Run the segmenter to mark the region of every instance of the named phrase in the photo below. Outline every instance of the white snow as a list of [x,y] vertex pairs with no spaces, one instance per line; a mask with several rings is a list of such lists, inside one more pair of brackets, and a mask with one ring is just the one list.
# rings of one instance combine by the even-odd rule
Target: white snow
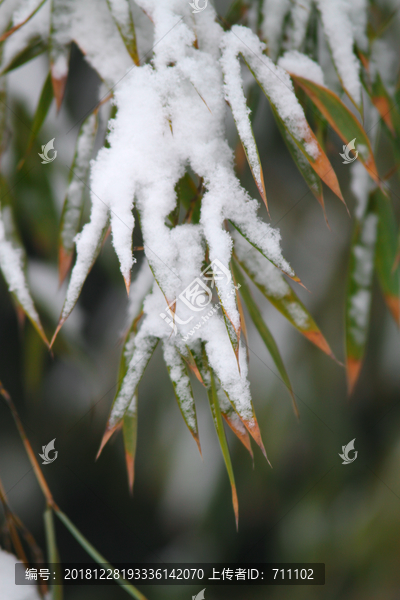
[[[358,106],[361,102],[361,84],[359,76],[360,64],[353,51],[353,47],[355,39],[354,29],[350,17],[351,4],[353,0],[317,0],[317,4],[321,14],[324,31],[328,41],[336,69],[345,89]],[[359,36],[358,28],[357,35]]]
[[309,21],[312,5],[312,0],[294,0],[291,8],[289,25],[287,34],[288,36],[288,40],[287,45],[290,50],[301,50],[304,43],[307,27]]
[[282,35],[282,31],[284,19],[290,8],[291,4],[291,0],[264,0],[262,7],[263,20],[261,25],[263,37],[267,42],[269,56],[274,60],[276,60],[278,54],[280,42]]
[[307,56],[295,50],[286,52],[278,61],[278,65],[290,73],[314,82],[319,85],[325,86],[323,73],[321,67],[314,61]]
[[[36,585],[15,585],[15,565],[19,562],[15,556],[5,551],[0,548],[0,598],[3,600],[40,600]],[[47,600],[50,600],[50,594],[46,595]]]
[[356,198],[355,215],[358,220],[361,220],[364,216],[367,206],[368,198],[370,193],[375,186],[373,181],[360,161],[355,161],[351,167],[351,182],[350,186],[352,192]]

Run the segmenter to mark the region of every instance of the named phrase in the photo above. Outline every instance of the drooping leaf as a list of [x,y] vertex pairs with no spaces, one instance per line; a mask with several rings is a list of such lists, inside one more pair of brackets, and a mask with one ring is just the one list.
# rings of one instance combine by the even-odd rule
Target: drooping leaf
[[[29,291],[24,271],[24,251],[15,232],[10,206],[0,206],[0,267],[9,289],[17,303],[28,317],[47,346],[48,342]],[[0,189],[4,190],[3,180],[0,180]]]
[[369,195],[367,208],[363,217],[356,222],[352,242],[348,278],[346,305],[346,352],[347,358],[346,363],[349,395],[352,393],[359,376],[364,356],[368,334],[375,257],[378,220],[376,205],[376,198],[377,190]]
[[53,512],[51,508],[47,507],[44,513],[44,519],[46,538],[48,563],[55,565],[55,574],[54,578],[51,578],[51,586],[52,600],[62,600],[63,596],[62,578],[59,566],[60,560],[56,539],[56,535],[53,516]]
[[128,364],[125,376],[123,376],[112,404],[110,414],[97,456],[98,457],[107,442],[116,430],[122,425],[123,419],[131,403],[138,385],[156,347],[159,339],[143,332],[143,324],[141,329],[137,335],[132,332],[129,337],[125,346],[127,364]]
[[223,416],[228,425],[240,441],[248,451],[252,459],[254,459],[250,438],[248,433],[240,418],[234,409],[224,391],[216,381],[218,400],[222,416]]
[[325,209],[322,185],[320,177],[312,167],[310,163],[289,134],[283,123],[283,122],[274,109],[273,112],[277,124],[282,136],[297,167],[316,199],[317,199],[323,210],[326,222],[328,223]]
[[93,113],[84,121],[79,132],[75,149],[74,157],[70,172],[69,184],[64,202],[60,225],[59,242],[59,271],[60,283],[63,282],[70,268],[72,260],[74,247],[74,239],[78,231],[83,207],[84,191],[88,174],[90,161],[94,145],[98,124],[98,114]]
[[113,18],[123,40],[127,50],[133,60],[138,67],[140,63],[137,48],[135,29],[131,9],[128,0],[106,0]]
[[377,205],[379,219],[377,245],[376,250],[376,259],[377,271],[382,291],[387,305],[391,312],[396,323],[400,326],[400,273],[399,268],[393,269],[395,263],[397,248],[397,231],[395,215],[388,199],[380,191],[375,194]]
[[238,501],[236,487],[232,465],[224,428],[222,420],[221,411],[219,403],[215,378],[214,374],[208,363],[204,348],[202,354],[203,355],[195,356],[199,369],[206,387],[209,402],[214,425],[220,445],[231,486],[233,507],[235,516],[236,527],[238,530]]
[[333,359],[335,358],[326,340],[309,312],[297,296],[280,272],[272,265],[268,262],[265,262],[259,253],[253,248],[248,246],[240,236],[235,235],[235,251],[239,263],[249,277],[261,292],[290,323],[311,342]]
[[292,399],[294,410],[297,416],[299,416],[298,410],[291,383],[277,345],[269,329],[265,323],[247,285],[244,277],[237,263],[233,259],[232,266],[235,278],[240,284],[240,293],[246,305],[252,320],[271,356],[276,366],[284,384],[287,388]]
[[135,468],[135,461],[137,438],[137,433],[138,417],[137,413],[138,403],[138,394],[136,390],[130,404],[123,418],[123,437],[125,453],[125,458],[127,470],[129,487],[131,494],[133,493],[133,489]]
[[65,91],[68,73],[68,66],[70,50],[70,44],[65,43],[65,27],[71,17],[71,7],[63,0],[51,0],[50,33],[49,47],[50,57],[50,66],[52,85],[58,111],[61,106]]
[[[69,531],[79,544],[93,559],[97,563],[110,569],[114,572],[111,565],[90,543],[75,526],[65,514],[57,507],[55,509],[56,515]],[[137,589],[125,580],[120,577],[115,577],[115,580],[129,595],[137,600],[146,600],[146,597]]]
[[367,170],[372,179],[379,185],[381,184],[370,142],[367,134],[362,126],[353,113],[347,108],[336,94],[327,88],[309,80],[303,78],[291,73],[292,78],[305,92],[346,145],[354,139],[356,139],[356,151],[359,153],[357,157],[362,163]]
[[28,45],[22,50],[18,53],[14,57],[8,64],[4,66],[2,71],[0,73],[0,77],[11,71],[19,67],[35,58],[43,53],[47,50],[47,45],[45,41],[39,36],[35,36],[29,40]]
[[390,96],[384,85],[379,73],[377,73],[374,82],[373,82],[370,96],[374,105],[380,114],[382,119],[393,136],[400,138],[400,114],[397,105]]
[[27,156],[31,150],[37,136],[46,118],[53,99],[53,91],[50,72],[43,86],[42,90],[35,113],[32,125],[31,134],[28,143],[27,149],[24,158],[20,161],[18,168],[20,170],[25,161]]
[[185,363],[178,349],[170,341],[165,341],[163,345],[163,352],[164,358],[174,390],[178,405],[184,420],[198,447],[200,454],[201,452],[195,404],[190,379],[188,375]]
[[0,36],[0,43],[4,42],[7,38],[11,36],[14,32],[18,30],[30,20],[39,10],[46,1],[47,0],[41,0],[37,5],[32,12],[28,14],[26,18],[12,27]]

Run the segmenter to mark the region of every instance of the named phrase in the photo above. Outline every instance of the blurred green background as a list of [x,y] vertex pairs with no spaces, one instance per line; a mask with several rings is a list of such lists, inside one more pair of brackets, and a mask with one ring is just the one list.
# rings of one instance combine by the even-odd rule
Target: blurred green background
[[[57,503],[97,549],[111,562],[248,562],[325,562],[327,584],[323,587],[207,587],[206,598],[277,599],[395,599],[400,597],[399,543],[400,537],[400,335],[376,288],[374,296],[370,336],[365,364],[354,395],[347,399],[344,369],[311,345],[254,289],[254,294],[281,351],[298,400],[300,422],[293,414],[290,398],[257,332],[249,324],[250,380],[255,407],[272,470],[256,448],[254,466],[245,450],[228,430],[239,500],[239,533],[236,532],[229,485],[204,390],[194,380],[203,460],[181,417],[159,348],[155,353],[139,387],[139,426],[134,495],[129,496],[121,435],[115,437],[96,463],[95,459],[115,389],[127,300],[123,280],[109,239],[84,286],[81,299],[50,355],[29,322],[21,327],[4,280],[0,279],[0,379],[14,398],[35,453],[55,437],[58,459],[42,468]],[[28,257],[28,272],[32,293],[48,335],[52,337],[66,290],[58,287],[57,264],[58,226],[78,129],[76,124],[97,101],[100,82],[74,46],[65,101],[57,117],[54,105],[23,168],[16,167],[28,144],[34,110],[48,70],[43,56],[9,74],[11,134],[5,168],[11,190],[9,198]],[[260,101],[255,120],[255,133],[262,160],[272,223],[281,229],[283,252],[309,290],[297,289],[340,361],[344,359],[344,307],[350,238],[353,224],[342,205],[325,189],[328,216],[332,230],[328,231],[320,208],[298,172],[280,136],[266,102]],[[44,501],[6,405],[0,403],[0,474],[12,507],[45,550],[43,519]],[[65,600],[113,600],[128,597],[120,587],[65,587]],[[338,157],[343,144],[331,133],[327,148],[351,212],[355,202],[349,188],[350,170]],[[62,562],[87,562],[91,560],[59,522],[55,523]],[[201,590],[198,586],[141,587],[149,600],[188,599]],[[54,137],[58,157],[52,164],[42,165],[37,155],[41,145]],[[393,158],[383,136],[376,152],[380,173],[389,171]],[[342,465],[338,453],[354,437],[359,458],[350,465]],[[240,178],[253,197],[259,197],[247,166]],[[400,190],[395,178],[389,180],[398,217]],[[228,136],[234,149],[238,141],[231,117],[227,117]],[[106,124],[105,108],[97,145],[101,146]],[[87,219],[90,203],[87,195],[84,214]],[[393,21],[394,35],[399,32],[399,21]],[[223,14],[226,3],[215,3]]]

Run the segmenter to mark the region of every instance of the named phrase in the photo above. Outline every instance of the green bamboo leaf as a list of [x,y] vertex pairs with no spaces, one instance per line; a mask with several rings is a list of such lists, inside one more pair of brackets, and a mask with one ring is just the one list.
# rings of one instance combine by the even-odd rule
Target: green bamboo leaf
[[[64,513],[56,506],[54,509],[58,517],[65,526],[84,550],[92,557],[94,561],[101,565],[105,565],[107,568],[112,569],[112,566],[90,543],[81,533]],[[115,577],[115,580],[129,595],[137,600],[147,600],[143,594],[133,586],[120,577],[119,578]]]
[[294,409],[297,416],[299,416],[298,410],[291,383],[277,345],[270,331],[264,321],[247,285],[244,277],[239,267],[235,261],[232,261],[233,272],[236,280],[240,285],[240,293],[247,307],[251,318],[272,358],[284,383],[288,390],[292,399]]
[[393,269],[395,262],[397,250],[397,234],[396,219],[389,200],[380,191],[376,193],[376,197],[379,219],[376,253],[376,266],[381,288],[387,305],[391,312],[396,323],[400,326],[400,272],[399,268]]
[[126,369],[125,375],[120,379],[117,392],[113,401],[106,427],[97,456],[98,458],[102,450],[115,431],[116,431],[122,426],[124,417],[130,407],[135,393],[148,364],[159,341],[156,337],[142,332],[143,324],[142,328],[136,336],[133,331],[129,335],[125,347],[125,359],[126,363],[121,362],[120,369],[120,373]]
[[83,123],[79,132],[76,144],[73,162],[71,167],[68,188],[64,202],[60,225],[59,242],[59,269],[60,283],[63,282],[70,268],[72,262],[74,246],[74,239],[78,231],[82,213],[84,196],[84,191],[89,170],[89,165],[93,150],[98,124],[98,114],[92,113]]
[[222,415],[230,428],[248,451],[252,459],[254,460],[254,458],[249,435],[239,416],[234,409],[222,387],[216,383],[218,399],[219,404]]
[[377,191],[376,190],[369,195],[367,208],[363,217],[356,222],[352,241],[348,278],[346,305],[346,350],[347,358],[346,363],[347,369],[348,389],[351,394],[358,379],[364,357],[369,327],[369,321],[373,279],[378,221],[376,202]]
[[220,445],[231,486],[232,496],[232,502],[235,516],[236,526],[238,530],[238,500],[232,464],[224,428],[218,398],[216,383],[212,369],[209,367],[204,348],[201,356],[195,355],[194,356],[206,388],[214,425]]
[[191,385],[185,362],[178,350],[171,342],[165,341],[163,345],[163,353],[178,405],[184,420],[198,447],[200,454],[201,452],[195,404]]
[[50,585],[51,585],[52,600],[62,600],[63,596],[62,578],[60,569],[59,568],[60,559],[57,546],[55,529],[52,509],[48,506],[44,513],[44,520],[46,537],[48,562],[55,565],[55,578]]
[[248,276],[258,288],[261,292],[286,319],[301,333],[310,341],[329,356],[336,360],[326,340],[309,312],[297,296],[278,269],[269,263],[264,261],[259,252],[246,244],[240,236],[235,235],[235,251],[239,263]]
[[367,170],[372,179],[380,186],[381,184],[369,138],[363,127],[352,112],[347,108],[336,94],[327,88],[311,81],[290,73],[292,78],[305,92],[346,145],[353,140],[356,140],[356,149],[358,153],[357,157]]
[[125,458],[128,476],[129,488],[132,495],[133,492],[135,459],[137,440],[137,427],[138,421],[137,419],[138,397],[137,389],[123,418],[123,437],[125,453]]
[[131,9],[128,0],[107,0],[107,3],[112,16],[123,40],[126,48],[131,57],[138,67],[140,63],[137,49],[136,34]]
[[279,116],[275,109],[272,110],[277,124],[281,134],[296,165],[311,191],[323,209],[324,216],[327,223],[328,224],[325,208],[322,185],[321,179],[312,167],[302,151],[300,149],[288,132],[282,120]]
[[43,53],[47,50],[47,45],[40,36],[35,36],[29,40],[28,45],[22,50],[12,59],[8,65],[6,65],[0,73],[0,76],[4,75],[9,72],[19,67],[35,58]]
[[[11,207],[7,205],[3,206],[0,205],[0,268],[10,291],[16,302],[22,309],[31,322],[38,333],[47,346],[49,345],[38,315],[29,291],[24,270],[25,254],[22,244],[20,242],[15,229],[11,211]],[[4,192],[4,181],[1,177],[0,182],[0,189]],[[0,195],[5,197],[6,193]]]
[[51,74],[49,73],[43,86],[42,90],[35,113],[32,125],[31,133],[25,155],[18,165],[18,169],[20,169],[24,163],[28,154],[31,150],[37,136],[47,115],[53,99],[53,89],[51,81]]
[[[280,121],[279,125],[285,129],[286,133],[302,153],[312,168],[322,180],[340,199],[345,204],[335,172],[328,158],[319,143],[315,135],[304,117],[304,130],[301,140],[297,139],[293,134],[291,130],[291,115],[288,114],[285,118],[282,118],[276,102],[267,88],[263,85],[262,80],[259,74],[262,67],[262,61],[259,63],[253,60],[250,62],[244,58],[246,64],[266,96],[274,112],[278,121]],[[310,143],[319,153],[315,156],[311,154],[309,149]],[[294,92],[293,93],[294,100],[296,98]]]

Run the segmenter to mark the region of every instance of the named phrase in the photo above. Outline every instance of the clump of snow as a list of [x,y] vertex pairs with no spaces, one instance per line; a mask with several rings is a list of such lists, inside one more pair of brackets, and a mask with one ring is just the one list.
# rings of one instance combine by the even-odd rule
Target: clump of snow
[[295,50],[286,52],[278,61],[278,65],[290,73],[314,82],[319,85],[325,86],[323,73],[321,67],[314,61],[307,56]]
[[355,161],[351,167],[351,182],[350,186],[352,192],[356,198],[355,215],[358,220],[361,220],[364,216],[367,206],[369,194],[375,186],[373,181],[360,161]]
[[287,45],[289,49],[296,50],[300,50],[304,43],[312,6],[312,0],[294,0],[291,8],[289,25],[287,34],[288,36],[288,40]]

